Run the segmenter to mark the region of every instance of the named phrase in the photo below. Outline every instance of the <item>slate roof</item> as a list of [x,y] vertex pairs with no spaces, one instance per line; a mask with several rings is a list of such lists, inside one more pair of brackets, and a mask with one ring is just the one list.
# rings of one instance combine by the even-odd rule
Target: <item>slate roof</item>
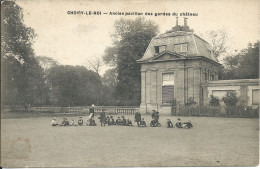
[[[159,54],[154,52],[154,46],[166,45],[167,47],[166,51],[167,50],[168,52],[172,52],[176,54],[174,50],[174,45],[183,43],[187,43],[188,45],[188,51],[184,54],[187,58],[198,57],[204,57],[218,63],[217,59],[211,51],[211,47],[209,43],[204,40],[197,35],[190,31],[172,31],[162,34],[158,35],[151,40],[149,45],[146,50],[146,51],[141,59],[137,60],[139,62],[143,62],[150,61]],[[178,42],[177,41],[178,37],[182,38],[182,40]],[[183,52],[179,54],[183,55]]]

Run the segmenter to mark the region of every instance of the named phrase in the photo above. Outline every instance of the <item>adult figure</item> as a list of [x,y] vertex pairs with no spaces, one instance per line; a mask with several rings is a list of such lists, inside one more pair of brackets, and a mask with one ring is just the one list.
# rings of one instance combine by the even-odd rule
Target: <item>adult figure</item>
[[135,115],[135,121],[137,122],[137,126],[140,126],[141,116],[142,115],[138,112],[136,112]]
[[96,105],[92,104],[89,110],[89,114],[93,113],[92,114],[92,117],[90,118],[94,119],[94,117],[95,111],[94,113],[95,109],[94,111],[95,106]]

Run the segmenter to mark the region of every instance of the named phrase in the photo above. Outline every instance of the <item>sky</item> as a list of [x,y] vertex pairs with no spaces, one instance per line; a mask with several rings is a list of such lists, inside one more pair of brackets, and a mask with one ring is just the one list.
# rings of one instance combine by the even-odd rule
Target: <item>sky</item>
[[[229,38],[227,42],[230,51],[239,50],[246,48],[249,42],[255,43],[259,38],[259,0],[190,0],[162,0],[158,1],[152,0],[109,0],[62,0],[16,0],[16,3],[23,8],[24,18],[24,22],[28,27],[32,27],[37,35],[33,47],[37,56],[45,56],[50,57],[56,60],[61,64],[68,65],[82,65],[89,66],[88,61],[95,62],[96,58],[101,59],[104,54],[104,50],[108,47],[112,45],[112,41],[111,34],[114,30],[113,25],[115,21],[121,18],[132,19],[136,18],[137,16],[107,15],[102,13],[117,12],[137,12],[145,14],[145,12],[156,13],[178,13],[179,20],[179,24],[183,26],[183,16],[180,16],[181,13],[197,13],[199,16],[187,16],[188,26],[198,35],[204,37],[207,31],[224,29],[227,33]],[[150,19],[159,25],[160,33],[164,33],[166,30],[170,30],[176,23],[176,16],[156,16],[145,16],[146,19]],[[103,15],[96,15],[76,14],[78,15],[68,14],[72,11],[82,11],[85,13],[89,11],[100,11]],[[101,76],[110,67],[103,65],[101,68]]]

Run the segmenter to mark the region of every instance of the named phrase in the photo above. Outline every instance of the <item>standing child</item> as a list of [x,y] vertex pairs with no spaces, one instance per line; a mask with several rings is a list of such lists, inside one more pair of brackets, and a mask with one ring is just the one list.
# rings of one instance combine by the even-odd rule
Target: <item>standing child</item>
[[136,112],[135,115],[135,121],[137,122],[137,126],[141,125],[140,124],[141,118],[141,114],[138,112]]

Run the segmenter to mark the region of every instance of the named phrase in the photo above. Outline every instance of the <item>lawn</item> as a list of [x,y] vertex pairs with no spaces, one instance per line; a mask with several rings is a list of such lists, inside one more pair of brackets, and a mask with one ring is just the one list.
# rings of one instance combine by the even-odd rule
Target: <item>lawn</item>
[[[176,122],[177,117],[160,116],[160,121],[163,127],[155,128],[148,127],[144,128],[121,126],[111,126],[101,127],[97,122],[98,126],[93,127],[87,126],[76,127],[72,126],[68,127],[51,127],[50,122],[52,117],[43,117],[15,118],[1,119],[1,166],[4,167],[77,167],[120,167],[175,166],[254,166],[258,165],[259,153],[259,123],[258,119],[226,118],[200,117],[181,117],[182,121],[191,120],[195,128],[190,129],[166,128],[166,119],[171,118],[173,122]],[[151,120],[151,116],[143,116],[148,124]],[[68,117],[69,122],[73,118],[78,117]],[[63,117],[58,117],[57,120],[61,121]],[[133,120],[133,116],[126,116],[128,117]]]

